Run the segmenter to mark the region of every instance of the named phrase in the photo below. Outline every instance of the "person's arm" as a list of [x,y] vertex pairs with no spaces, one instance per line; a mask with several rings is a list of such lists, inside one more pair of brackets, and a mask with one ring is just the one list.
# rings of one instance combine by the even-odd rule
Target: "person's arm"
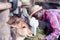
[[54,30],[53,31],[50,35],[46,36],[46,39],[49,40],[53,40],[54,37],[58,36],[59,30],[60,32],[59,22],[57,18],[56,14],[52,13],[49,13],[47,16],[47,17],[50,21],[51,25]]

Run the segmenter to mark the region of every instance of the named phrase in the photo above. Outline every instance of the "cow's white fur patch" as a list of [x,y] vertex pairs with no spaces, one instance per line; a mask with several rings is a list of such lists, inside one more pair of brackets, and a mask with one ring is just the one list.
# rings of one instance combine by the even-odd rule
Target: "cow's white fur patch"
[[39,24],[38,20],[36,20],[33,16],[30,20],[29,24],[32,26],[31,29],[34,35],[36,35],[36,31]]

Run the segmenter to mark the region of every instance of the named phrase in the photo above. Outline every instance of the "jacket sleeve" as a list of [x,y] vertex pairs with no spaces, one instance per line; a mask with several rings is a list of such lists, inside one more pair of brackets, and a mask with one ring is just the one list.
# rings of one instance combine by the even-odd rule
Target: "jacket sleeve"
[[52,13],[49,13],[48,12],[47,17],[50,21],[51,27],[54,29],[52,33],[47,36],[46,37],[47,40],[52,40],[53,38],[58,36],[59,34],[60,29],[59,24],[58,18],[57,17],[55,13],[51,12]]

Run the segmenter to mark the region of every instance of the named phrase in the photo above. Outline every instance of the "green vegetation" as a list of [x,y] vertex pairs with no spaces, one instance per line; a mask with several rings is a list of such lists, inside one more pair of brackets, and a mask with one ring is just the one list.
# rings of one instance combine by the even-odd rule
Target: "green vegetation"
[[37,31],[37,35],[31,38],[25,38],[25,40],[38,40],[38,38],[42,38],[46,35],[43,34],[43,30],[38,28]]

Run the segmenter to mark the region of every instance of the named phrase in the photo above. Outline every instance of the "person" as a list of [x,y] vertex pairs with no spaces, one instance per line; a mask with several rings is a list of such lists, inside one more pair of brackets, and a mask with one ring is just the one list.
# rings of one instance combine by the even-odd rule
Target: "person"
[[[30,15],[29,23],[31,27],[31,29],[33,33],[34,36],[36,36],[36,32],[39,25],[39,24],[38,20],[34,17],[30,17],[32,16]],[[39,6],[35,6],[35,9],[39,8],[37,7]],[[39,9],[41,9],[40,7]],[[33,11],[33,10],[32,9],[32,11]]]
[[[47,33],[49,33],[49,31],[53,31],[49,34],[47,35],[46,36],[45,38],[41,38],[41,40],[54,40],[55,36],[56,37],[58,38],[60,34],[60,10],[58,9],[43,9],[42,11],[42,8],[41,10],[42,6],[36,5],[34,7],[33,6],[31,10],[32,14],[31,13],[30,17],[34,17],[40,21],[40,20],[44,20],[42,21],[46,22],[46,27],[48,28]],[[37,7],[36,8],[36,6],[37,6]],[[42,23],[42,25],[43,25],[43,24]]]

